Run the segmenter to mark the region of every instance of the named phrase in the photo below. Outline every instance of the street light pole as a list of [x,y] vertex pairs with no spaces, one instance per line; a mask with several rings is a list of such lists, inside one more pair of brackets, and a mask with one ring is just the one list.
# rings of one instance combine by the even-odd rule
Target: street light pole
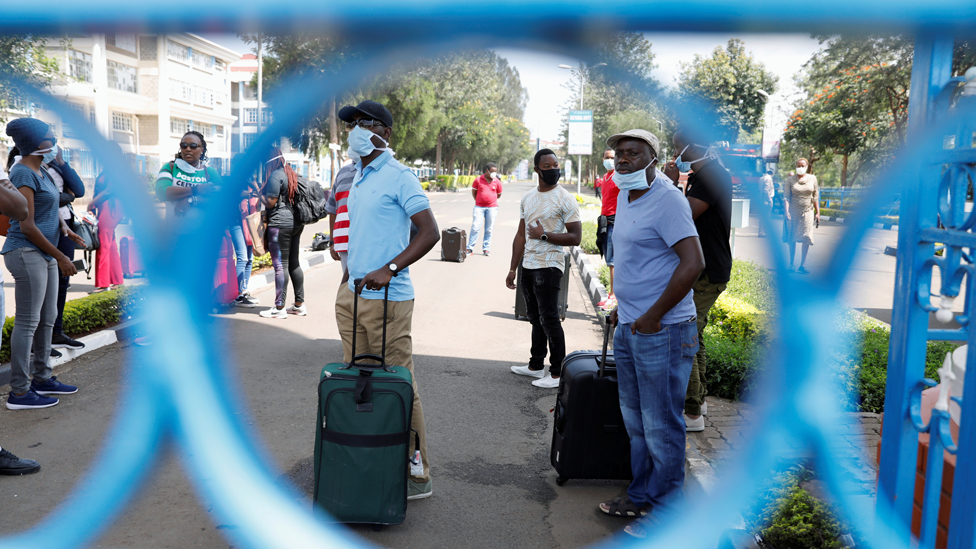
[[[585,65],[581,63],[581,67],[572,67],[561,63],[558,67],[563,69],[576,70],[579,72],[580,82],[580,105],[579,110],[583,110],[584,74]],[[577,195],[581,194],[582,164],[582,155],[578,153],[577,172]],[[589,68],[595,68],[608,65],[605,63],[599,63]]]

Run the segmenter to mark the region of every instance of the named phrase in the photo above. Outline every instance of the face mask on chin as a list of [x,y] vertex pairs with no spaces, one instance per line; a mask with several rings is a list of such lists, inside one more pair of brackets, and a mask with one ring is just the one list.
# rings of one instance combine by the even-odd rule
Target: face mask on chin
[[649,188],[649,184],[647,181],[647,171],[655,162],[658,158],[654,157],[643,169],[637,170],[631,173],[623,174],[619,171],[615,171],[612,178],[614,183],[620,191],[641,190]]

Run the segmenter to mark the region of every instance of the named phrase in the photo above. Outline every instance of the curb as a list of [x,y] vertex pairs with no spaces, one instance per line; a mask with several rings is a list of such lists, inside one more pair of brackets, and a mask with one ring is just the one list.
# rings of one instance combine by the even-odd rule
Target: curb
[[581,279],[589,294],[594,308],[598,308],[597,304],[602,302],[607,299],[608,295],[605,288],[600,281],[599,274],[593,266],[588,257],[579,247],[572,247],[572,256],[578,268]]
[[[303,257],[300,257],[300,265],[303,270],[307,270],[314,266],[324,264],[335,263],[327,251],[317,251],[310,253]],[[274,269],[269,270],[251,277],[248,282],[248,291],[259,289],[265,286],[274,284]]]
[[[873,228],[877,229],[898,231],[900,226],[892,224],[873,223],[872,226]],[[828,221],[840,223],[844,224],[846,218],[838,217],[822,217],[821,219]]]
[[[82,355],[120,341],[129,341],[135,337],[135,329],[142,320],[131,319],[115,326],[77,339],[86,345],[81,349],[61,349],[63,357],[50,360],[50,366],[54,369]],[[11,368],[9,363],[0,364],[0,385],[7,385],[10,381]]]
[[[54,369],[80,356],[97,349],[122,341],[129,341],[135,338],[135,331],[141,320],[131,319],[115,326],[77,339],[86,345],[83,349],[60,349],[63,355],[61,358],[50,360],[50,366]],[[300,264],[303,270],[307,270],[315,266],[334,262],[328,252],[313,252],[300,259]],[[255,289],[274,283],[274,272],[271,270],[267,272],[252,276],[249,281],[249,289]],[[10,363],[5,363],[0,366],[0,385],[7,385],[10,381]]]

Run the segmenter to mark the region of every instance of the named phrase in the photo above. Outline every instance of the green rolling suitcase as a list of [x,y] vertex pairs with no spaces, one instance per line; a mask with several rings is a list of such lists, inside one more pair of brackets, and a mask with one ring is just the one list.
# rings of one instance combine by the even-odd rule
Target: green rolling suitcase
[[[401,524],[405,519],[407,496],[407,476],[410,464],[409,448],[413,397],[412,375],[405,367],[386,365],[386,325],[384,321],[382,355],[356,354],[356,334],[354,329],[352,345],[353,358],[350,364],[336,363],[326,365],[322,371],[318,388],[318,416],[314,453],[314,502],[339,522],[369,524],[376,526]],[[354,306],[354,322],[358,322],[358,294]],[[388,302],[388,286],[384,302],[384,319]]]

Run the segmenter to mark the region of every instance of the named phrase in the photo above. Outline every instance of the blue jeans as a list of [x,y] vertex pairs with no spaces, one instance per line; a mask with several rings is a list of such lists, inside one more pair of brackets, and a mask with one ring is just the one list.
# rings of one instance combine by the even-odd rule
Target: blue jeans
[[614,251],[612,239],[612,235],[614,226],[614,223],[608,223],[607,225],[606,242],[604,258],[605,258],[605,263],[609,266],[614,266]]
[[473,212],[473,218],[472,225],[469,237],[468,249],[474,250],[477,242],[482,223],[484,224],[484,237],[482,251],[490,251],[490,244],[492,233],[493,224],[499,207],[481,207],[475,206]]
[[239,288],[239,294],[243,294],[247,291],[249,279],[251,276],[253,261],[253,247],[246,244],[242,225],[236,224],[231,226],[229,230],[236,256],[236,270]]
[[622,416],[630,439],[633,480],[628,489],[628,495],[635,504],[665,508],[680,498],[684,479],[686,428],[683,416],[685,395],[694,357],[699,347],[696,320],[692,320],[661,326],[660,332],[649,335],[631,333],[631,324],[620,324],[614,338],[614,352]]

